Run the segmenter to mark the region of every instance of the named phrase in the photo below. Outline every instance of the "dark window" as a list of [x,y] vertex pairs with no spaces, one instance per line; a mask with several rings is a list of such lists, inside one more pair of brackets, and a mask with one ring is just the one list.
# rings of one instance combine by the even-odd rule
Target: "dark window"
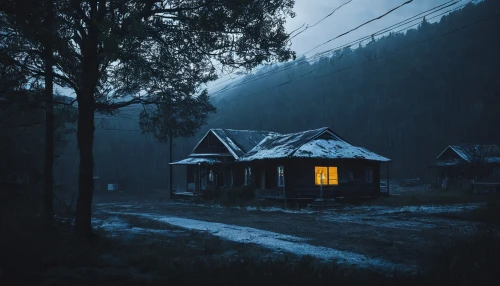
[[245,167],[244,173],[245,175],[245,185],[250,185],[252,182],[252,171],[251,167]]
[[369,183],[373,182],[373,171],[371,167],[368,167],[366,170],[366,182],[370,182]]
[[285,184],[284,179],[284,166],[278,166],[277,170],[278,178],[278,187],[284,187]]

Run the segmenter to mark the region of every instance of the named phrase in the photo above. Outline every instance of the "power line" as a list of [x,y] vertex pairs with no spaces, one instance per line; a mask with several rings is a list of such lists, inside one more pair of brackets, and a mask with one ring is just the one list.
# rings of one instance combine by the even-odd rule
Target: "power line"
[[336,8],[330,13],[314,24],[310,26],[308,25],[301,31],[289,38],[289,40],[290,40],[296,37],[308,29],[311,28],[315,27],[317,25],[322,22],[326,19],[331,16],[338,10],[344,6],[353,1],[351,0],[348,1],[342,4]]
[[[397,28],[418,20],[423,17],[425,17],[452,6],[459,2],[463,0],[452,0],[442,4],[420,13],[390,26],[358,39],[337,47],[329,49],[325,51],[315,54],[314,57],[323,56],[329,52],[357,44],[371,38],[372,36],[376,36],[384,34],[393,30]],[[449,13],[461,8],[474,1],[475,0],[471,0],[465,4],[446,11],[429,19],[435,18],[444,14]],[[412,25],[398,31],[396,33],[408,29],[420,23]]]
[[396,10],[414,1],[412,0],[408,0],[400,5],[377,17],[359,25],[356,27],[333,38],[324,43],[321,44],[311,49],[305,53],[303,54],[306,54],[315,49],[338,38],[343,36],[360,28],[361,27],[366,25],[372,22],[380,19],[391,13]]
[[[464,25],[460,27],[440,35],[432,37],[428,39],[404,46],[392,52],[388,55],[372,58],[374,59],[367,60],[355,65],[349,66],[345,68],[329,73],[314,77],[315,78],[322,77],[342,72],[346,70],[361,66],[363,65],[380,59],[389,57],[396,53],[408,48],[424,43],[432,41],[438,38],[444,37],[464,29],[498,17],[500,16],[500,12],[491,16],[471,23],[467,25]],[[287,82],[265,89],[254,93],[239,97],[235,99],[229,101],[221,100],[227,104],[232,102],[258,94],[266,91],[271,90],[289,83],[293,81],[287,81]],[[304,80],[297,81],[296,79],[295,83],[301,82]]]
[[[448,13],[455,11],[461,8],[462,8],[470,3],[475,0],[470,0],[469,2],[461,6],[456,7],[453,9],[451,9],[440,14],[436,15],[433,17],[429,18],[429,20],[432,19],[436,18],[445,14]],[[410,28],[420,24],[421,23],[416,23],[411,25],[397,31],[394,33],[398,33],[402,31],[407,30]],[[302,75],[300,76],[303,77],[306,75],[310,74],[323,68],[325,67],[323,66],[321,66],[306,73]],[[330,61],[330,64],[332,64],[340,59],[343,55],[342,53],[339,58],[337,58],[334,62]],[[441,10],[440,8],[438,11]],[[397,26],[400,27],[401,25]]]
[[[235,88],[245,84],[253,82],[258,80],[275,74],[293,68],[294,64],[299,65],[308,63],[308,60],[313,60],[320,57],[323,57],[335,50],[349,46],[363,41],[371,37],[372,35],[368,35],[361,38],[352,42],[326,51],[321,53],[316,54],[308,58],[305,58],[293,63],[279,67],[271,71],[263,73],[253,78],[251,78],[233,86],[218,91],[210,94],[211,96],[216,95]],[[383,34],[389,32],[394,29],[403,25],[407,24],[409,20],[421,15],[427,11],[431,11],[453,1],[453,0],[437,6],[433,8],[402,21],[389,27],[376,32],[373,35],[378,35]],[[428,13],[425,16],[432,14],[442,9]],[[452,5],[462,0],[458,0],[451,4]],[[391,29],[387,28],[394,27]],[[451,9],[447,11],[448,13]]]
[[[391,31],[397,28],[412,22],[419,19],[413,19],[419,16],[423,16],[424,17],[435,13],[441,10],[451,6],[461,1],[461,0],[456,1],[452,0],[434,7],[426,11],[420,13],[388,27],[378,31],[370,35],[365,36],[349,43],[328,50],[321,53],[316,54],[308,58],[301,59],[295,62],[291,62],[284,65],[276,68],[271,71],[265,72],[254,77],[232,86],[212,93],[209,95],[213,96],[238,87],[251,82],[257,81],[261,79],[290,69],[297,65],[305,64],[310,62],[307,60],[313,60],[318,58],[328,56],[326,55],[331,54],[337,50],[360,43],[370,38],[375,35],[381,35]],[[472,2],[474,0],[470,0],[467,4],[454,9],[450,9],[436,16],[431,18],[431,19],[458,9]],[[398,32],[405,30],[411,27],[420,24],[418,23],[400,30]],[[441,6],[448,4],[447,6],[443,7]],[[440,9],[433,11],[438,8]]]
[[138,132],[142,132],[142,130],[138,129],[127,129],[111,128],[94,128],[97,130],[102,130],[117,131],[121,131]]
[[[338,36],[336,38],[346,35],[362,26],[363,26],[371,22],[381,18],[394,11],[405,5],[409,4],[410,3],[414,0],[410,0],[406,2],[397,7],[394,8],[382,15],[376,18],[370,20],[357,27]],[[337,10],[352,1],[348,1],[340,6],[324,18],[320,20],[312,26],[314,26],[318,24],[325,19],[330,16]],[[213,87],[219,85],[230,80],[231,79],[229,79],[220,83],[210,86]],[[310,51],[306,52],[298,56],[303,56]],[[218,93],[225,89],[220,90],[216,92]],[[316,48],[318,47],[311,49],[312,50]],[[294,37],[298,35],[298,34],[294,36]]]

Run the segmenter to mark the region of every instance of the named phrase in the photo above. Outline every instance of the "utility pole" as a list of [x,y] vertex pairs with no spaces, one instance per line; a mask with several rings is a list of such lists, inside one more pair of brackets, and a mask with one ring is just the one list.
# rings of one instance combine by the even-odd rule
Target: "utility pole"
[[[173,165],[169,164],[169,198],[172,199],[173,197],[173,177],[172,166]],[[172,131],[170,128],[169,133],[169,163],[172,163],[173,161],[173,142]]]

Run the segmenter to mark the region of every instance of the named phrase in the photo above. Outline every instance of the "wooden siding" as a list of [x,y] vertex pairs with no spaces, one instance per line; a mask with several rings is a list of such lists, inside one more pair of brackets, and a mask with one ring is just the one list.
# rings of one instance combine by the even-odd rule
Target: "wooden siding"
[[[338,168],[339,179],[343,179],[341,174],[353,172],[353,180],[347,181],[339,180],[339,185],[335,186],[323,186],[323,198],[346,197],[376,197],[380,196],[380,163],[375,161],[361,160],[345,160],[289,159],[287,160],[277,160],[257,162],[252,162],[237,165],[251,166],[255,177],[254,186],[258,189],[262,189],[261,172],[265,170],[265,189],[258,192],[264,196],[280,196],[285,193],[287,198],[319,198],[321,186],[315,185],[315,166],[333,166]],[[278,187],[278,180],[277,167],[282,164],[285,169],[285,187]],[[366,182],[366,172],[367,168],[372,168],[372,182]]]

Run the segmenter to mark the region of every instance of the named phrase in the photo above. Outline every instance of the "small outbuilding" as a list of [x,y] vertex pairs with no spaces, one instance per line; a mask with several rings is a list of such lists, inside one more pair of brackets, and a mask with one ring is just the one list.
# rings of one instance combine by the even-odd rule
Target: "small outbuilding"
[[460,188],[473,186],[480,189],[493,187],[494,189],[500,187],[500,146],[493,144],[484,145],[478,144],[459,144],[457,145],[449,145],[438,155],[433,163],[428,166],[435,185],[439,188],[445,189],[452,188]]

